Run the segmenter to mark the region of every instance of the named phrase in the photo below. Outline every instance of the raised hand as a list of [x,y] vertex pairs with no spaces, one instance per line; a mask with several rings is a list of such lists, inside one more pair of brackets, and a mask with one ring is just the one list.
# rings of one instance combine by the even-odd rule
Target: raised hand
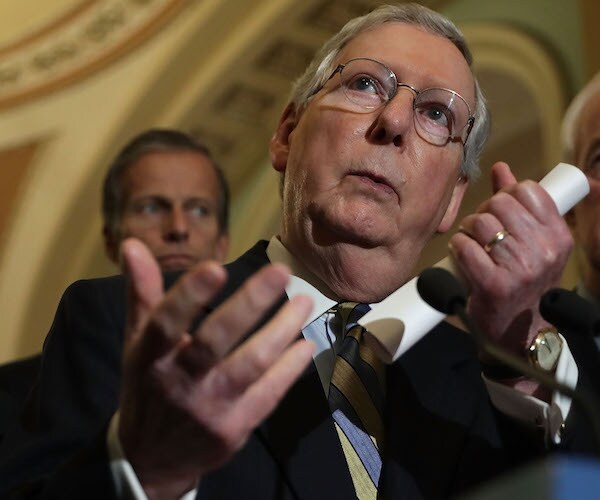
[[313,345],[298,338],[302,324],[311,309],[311,299],[300,296],[288,301],[268,323],[243,343],[238,343],[281,297],[290,272],[282,265],[268,265],[254,275],[233,295],[206,318],[194,332],[188,332],[189,326],[225,283],[227,275],[221,265],[211,262],[201,263],[180,278],[165,295],[162,290],[162,278],[156,262],[141,242],[131,239],[122,244],[122,257],[130,280],[120,413],[119,436],[126,455],[148,495],[159,498],[176,497],[193,487],[198,478],[228,461],[243,445],[251,432],[273,410],[285,393],[311,360]]
[[482,330],[494,340],[521,357],[536,334],[539,328],[546,325],[538,310],[539,300],[543,293],[558,283],[573,245],[568,227],[558,212],[554,203],[545,190],[533,181],[517,182],[507,164],[499,162],[492,167],[493,196],[482,204],[475,213],[464,218],[461,223],[460,230],[450,241],[453,256],[470,287],[469,311]]

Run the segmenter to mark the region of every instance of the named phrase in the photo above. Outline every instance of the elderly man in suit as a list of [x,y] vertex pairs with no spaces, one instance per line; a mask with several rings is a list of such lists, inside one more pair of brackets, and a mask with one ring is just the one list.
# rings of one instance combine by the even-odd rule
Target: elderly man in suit
[[[383,7],[351,21],[326,44],[296,83],[270,144],[271,162],[282,178],[283,215],[279,235],[258,244],[225,269],[214,262],[200,264],[181,277],[166,276],[166,293],[159,267],[143,244],[130,238],[121,246],[129,287],[121,277],[75,283],[65,294],[46,344],[38,421],[13,448],[4,470],[18,475],[29,462],[28,478],[46,498],[179,498],[222,499],[435,498],[456,495],[549,447],[585,451],[591,440],[570,402],[530,379],[509,373],[479,354],[470,336],[443,322],[392,364],[382,367],[355,325],[359,313],[380,301],[413,277],[420,252],[434,235],[450,230],[470,180],[478,174],[478,157],[488,134],[486,104],[470,67],[471,56],[462,35],[448,19],[418,4]],[[561,339],[545,369],[572,386],[586,382],[585,367],[578,366],[565,339],[542,318],[537,308],[541,294],[557,283],[572,245],[569,231],[548,194],[534,181],[517,182],[507,165],[499,162],[492,167],[493,196],[463,220],[448,249],[470,288],[469,312],[480,329],[494,342],[524,360],[539,334]]]
[[[590,194],[567,214],[566,219],[572,230],[577,247],[577,254],[581,275],[577,290],[579,294],[596,305],[600,305],[600,227],[598,223],[600,212],[600,74],[596,74],[581,90],[571,102],[565,114],[562,130],[563,153],[565,160],[581,168],[587,174],[590,185]],[[600,339],[596,338],[596,343],[600,348]]]
[[[224,262],[229,244],[228,225],[229,189],[221,168],[216,164],[207,148],[193,137],[175,129],[149,129],[135,136],[121,149],[113,160],[105,176],[102,193],[103,232],[107,256],[118,265],[119,246],[126,237],[134,237],[145,243],[155,257],[163,271],[186,270],[201,260],[211,259]],[[29,393],[38,374],[41,356],[37,355],[0,365],[0,398],[6,399],[0,407],[0,440]]]

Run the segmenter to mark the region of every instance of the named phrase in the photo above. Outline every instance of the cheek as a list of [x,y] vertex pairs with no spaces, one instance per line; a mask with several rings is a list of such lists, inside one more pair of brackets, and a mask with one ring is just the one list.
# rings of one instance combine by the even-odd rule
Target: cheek
[[188,225],[190,229],[190,233],[194,236],[205,239],[208,238],[216,238],[219,233],[219,228],[218,221],[214,218],[206,218],[204,219],[190,221]]
[[161,231],[160,228],[160,224],[157,220],[152,222],[145,220],[143,221],[135,217],[123,220],[121,227],[121,232],[123,237],[133,236],[145,240],[150,240],[160,235]]
[[[358,153],[357,147],[365,143],[365,137],[371,121],[366,115],[355,116],[351,114],[340,112],[340,110],[322,109],[317,117],[312,114],[305,115],[301,124],[290,137],[292,155],[290,159],[298,160],[306,165],[332,165],[336,163],[343,163],[354,158]],[[301,158],[292,158],[295,152]],[[313,113],[318,113],[314,109]]]
[[424,232],[432,234],[437,231],[439,225],[446,213],[454,191],[458,177],[458,167],[443,162],[444,158],[435,158],[432,162],[432,155],[420,157],[420,161],[414,163],[419,166],[410,172],[414,182],[411,189],[410,179],[408,183],[411,199],[411,211],[415,220],[419,221]]

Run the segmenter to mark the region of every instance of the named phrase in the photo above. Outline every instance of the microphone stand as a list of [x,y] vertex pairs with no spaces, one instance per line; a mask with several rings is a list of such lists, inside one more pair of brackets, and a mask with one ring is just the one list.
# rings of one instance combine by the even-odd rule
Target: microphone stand
[[444,282],[446,289],[452,296],[447,298],[443,303],[439,302],[440,298],[440,291],[445,288],[441,285],[437,290],[438,296],[431,301],[425,297],[423,291],[425,287],[419,286],[419,291],[425,301],[435,308],[446,314],[456,314],[472,334],[475,341],[481,351],[512,369],[552,390],[556,390],[569,397],[577,404],[587,418],[592,427],[597,450],[600,451],[600,420],[597,415],[598,405],[596,399],[592,394],[576,390],[556,380],[554,376],[532,366],[506,350],[493,343],[482,333],[466,311],[466,294],[454,276],[446,270],[441,268],[429,268],[422,273],[420,279],[427,275],[424,279],[438,280]]
[[468,329],[472,334],[480,350],[494,359],[517,371],[526,377],[536,381],[543,385],[544,387],[556,390],[569,397],[580,407],[591,425],[596,443],[597,449],[600,450],[600,419],[595,415],[598,407],[592,395],[587,395],[560,382],[553,376],[523,361],[504,349],[499,347],[493,343],[479,331],[467,313],[465,307],[461,304],[457,304],[454,309],[455,314],[460,318]]

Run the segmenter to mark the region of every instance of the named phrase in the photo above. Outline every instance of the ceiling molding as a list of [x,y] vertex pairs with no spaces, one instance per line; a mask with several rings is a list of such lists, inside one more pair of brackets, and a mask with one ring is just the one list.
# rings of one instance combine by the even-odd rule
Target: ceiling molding
[[68,9],[54,18],[48,21],[38,28],[28,33],[1,45],[0,46],[0,57],[22,50],[34,43],[52,36],[52,34],[64,28],[74,21],[89,9],[101,0],[79,0],[77,4]]
[[[526,112],[520,113],[514,102],[496,109],[494,117],[494,130],[490,142],[495,143],[502,142],[505,138],[497,132],[503,131],[508,134],[529,127],[533,121],[539,121],[542,131],[542,147],[543,161],[549,171],[561,156],[560,145],[555,138],[560,137],[560,124],[567,100],[566,77],[560,70],[560,66],[548,49],[536,39],[524,32],[507,25],[486,23],[478,23],[461,27],[475,56],[474,72],[493,72],[505,79],[512,78],[529,91],[526,96],[517,96],[534,102],[527,105]],[[532,110],[540,116],[531,115]]]
[[0,48],[0,109],[20,104],[32,98],[58,90],[99,70],[141,44],[167,23],[190,0],[105,0],[82,2],[62,16],[25,38]]

